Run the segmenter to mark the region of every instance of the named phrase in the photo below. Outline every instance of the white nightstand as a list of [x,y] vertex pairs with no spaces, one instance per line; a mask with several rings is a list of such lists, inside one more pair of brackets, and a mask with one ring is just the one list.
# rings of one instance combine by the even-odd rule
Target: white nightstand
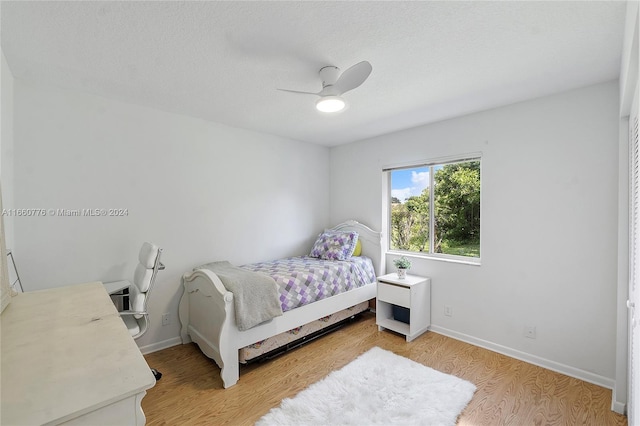
[[[396,273],[392,273],[377,278],[376,322],[380,331],[388,329],[405,335],[408,343],[426,331],[430,325],[430,278],[411,275],[407,275],[405,279],[399,279]],[[409,324],[394,318],[393,305],[409,309],[408,316]]]

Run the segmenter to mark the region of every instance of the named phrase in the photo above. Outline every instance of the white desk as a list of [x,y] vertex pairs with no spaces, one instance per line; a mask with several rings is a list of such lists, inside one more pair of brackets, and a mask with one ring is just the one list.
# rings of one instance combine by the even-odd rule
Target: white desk
[[102,284],[97,282],[40,291],[22,293],[13,298],[1,316],[1,402],[0,423],[8,425],[26,424],[31,425],[54,424],[144,425],[145,419],[140,403],[148,388],[154,387],[155,379],[134,341],[131,337]]
[[123,280],[121,281],[109,282],[103,283],[103,285],[109,295],[117,293],[129,288],[131,284],[128,280]]

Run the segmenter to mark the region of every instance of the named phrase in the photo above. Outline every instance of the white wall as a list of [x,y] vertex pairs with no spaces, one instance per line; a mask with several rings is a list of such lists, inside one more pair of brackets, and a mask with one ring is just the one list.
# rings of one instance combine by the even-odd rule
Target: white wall
[[621,413],[625,413],[628,397],[628,326],[629,312],[626,305],[628,299],[629,277],[629,147],[628,139],[629,117],[633,98],[637,88],[639,67],[638,19],[639,15],[638,2],[629,0],[627,7],[624,39],[619,83],[620,89],[620,114],[619,149],[618,220],[618,274],[617,297],[617,320],[615,384],[612,394],[612,410]]
[[[610,82],[374,138],[334,148],[331,152],[331,221],[354,217],[381,229],[384,219],[381,214],[383,166],[482,151],[481,266],[422,259],[414,261],[412,273],[432,276],[432,324],[437,331],[610,387],[615,375],[617,256],[618,138],[618,82]],[[524,325],[537,326],[537,340],[523,338]],[[443,316],[444,304],[453,306],[453,317]]]
[[[152,328],[138,343],[142,346],[175,339],[179,336],[178,308],[181,275],[199,264],[215,260],[226,260],[238,264],[304,253],[309,250],[317,233],[329,224],[329,148],[318,146],[230,127],[81,93],[36,86],[15,80],[15,137],[15,206],[22,208],[68,209],[99,208],[127,208],[127,217],[55,217],[21,218],[15,221],[16,257],[25,290],[33,290],[95,280],[106,281],[131,277],[140,245],[147,239],[164,248],[163,259],[167,269],[160,273],[150,304]],[[166,312],[172,314],[173,324],[164,327],[159,325],[160,316]]]
[[[0,111],[0,182],[2,182],[2,197],[4,201],[0,200],[2,208],[9,207],[11,203],[5,201],[12,198],[12,183],[13,111],[13,77],[5,58],[4,54],[0,49],[0,92],[1,96]],[[13,281],[13,277],[9,278],[6,250],[7,246],[11,247],[13,240],[13,217],[0,217],[0,256],[3,256],[0,260],[0,312],[4,310],[10,302],[11,296],[10,285]]]
[[[6,209],[13,208],[13,118],[13,93],[14,79],[10,70],[3,52],[1,52],[1,67],[0,71],[1,77],[0,90],[1,94],[0,117],[0,125],[1,129],[0,138],[0,182],[2,182],[2,189],[3,207]],[[14,218],[7,215],[4,219],[6,247],[13,248],[13,224]]]

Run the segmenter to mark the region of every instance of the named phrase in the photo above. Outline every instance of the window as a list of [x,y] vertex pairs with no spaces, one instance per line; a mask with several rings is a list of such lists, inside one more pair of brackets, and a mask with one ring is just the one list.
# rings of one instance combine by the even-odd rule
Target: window
[[389,176],[389,202],[388,206],[389,222],[389,250],[421,253],[446,257],[480,258],[480,158],[466,158],[445,162],[420,164],[416,166],[386,169]]

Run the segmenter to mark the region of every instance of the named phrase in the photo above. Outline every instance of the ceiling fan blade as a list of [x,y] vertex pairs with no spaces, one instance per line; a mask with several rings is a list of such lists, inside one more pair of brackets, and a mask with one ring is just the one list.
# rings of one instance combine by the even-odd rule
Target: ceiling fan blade
[[319,93],[313,92],[298,91],[294,90],[284,89],[277,88],[277,90],[282,91],[294,93],[304,94],[319,95]]
[[354,65],[342,73],[336,82],[333,86],[341,94],[359,87],[369,76],[372,71],[372,67],[370,63],[366,61],[363,61]]

